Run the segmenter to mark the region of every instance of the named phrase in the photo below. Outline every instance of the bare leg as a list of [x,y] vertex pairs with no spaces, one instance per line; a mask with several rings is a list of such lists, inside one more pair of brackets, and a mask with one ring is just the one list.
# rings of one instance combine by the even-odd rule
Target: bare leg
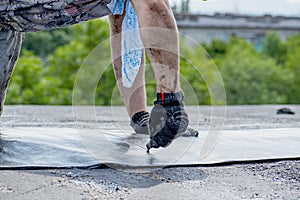
[[157,86],[157,99],[154,103],[154,106],[150,114],[149,127],[150,140],[146,147],[147,147],[148,151],[152,148],[166,147],[177,137],[184,133],[187,129],[189,123],[188,116],[184,109],[183,98],[180,86],[179,73],[179,46],[176,22],[171,9],[167,0],[149,0],[145,1],[137,0],[131,0],[132,3],[137,13],[139,22],[141,37],[144,46],[153,68],[155,74]]
[[142,111],[146,111],[146,100],[145,81],[145,77],[144,73],[145,69],[144,62],[145,64],[145,53],[142,59],[141,66],[132,87],[130,88],[125,88],[122,83],[122,75],[121,42],[122,22],[123,22],[125,11],[123,15],[111,15],[109,16],[111,35],[111,46],[113,65],[114,71],[118,86],[119,90],[121,94],[129,116],[132,117],[136,113]]
[[[152,65],[155,74],[157,86],[157,92],[162,92],[167,93],[180,91],[179,72],[179,48],[177,30],[176,22],[171,9],[167,0],[149,0],[145,1],[137,0],[131,0],[132,3],[137,13],[141,30],[141,37]],[[143,32],[143,28],[147,28],[150,27],[161,28],[171,30],[169,31],[161,31],[153,29],[153,31],[148,29]],[[172,52],[159,49],[162,47],[173,51]]]

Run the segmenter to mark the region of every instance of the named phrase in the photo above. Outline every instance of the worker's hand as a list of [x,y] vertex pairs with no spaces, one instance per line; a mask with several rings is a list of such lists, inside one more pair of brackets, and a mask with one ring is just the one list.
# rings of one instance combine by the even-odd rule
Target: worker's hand
[[148,150],[151,148],[155,148],[164,147],[168,146],[173,140],[187,129],[189,122],[187,113],[185,111],[184,106],[182,101],[183,99],[183,93],[181,92],[179,93],[167,93],[163,94],[159,93],[158,96],[158,100],[154,102],[154,107],[151,112],[150,116],[149,125],[150,141],[147,145]]

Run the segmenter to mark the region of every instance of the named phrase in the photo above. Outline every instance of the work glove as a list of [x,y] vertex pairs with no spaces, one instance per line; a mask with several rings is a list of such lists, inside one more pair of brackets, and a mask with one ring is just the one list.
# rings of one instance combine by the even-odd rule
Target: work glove
[[178,92],[174,93],[157,93],[157,99],[154,103],[154,106],[150,114],[149,125],[150,142],[146,145],[148,153],[151,148],[167,147],[175,138],[179,136],[186,131],[189,123],[188,116],[184,108],[183,99],[183,92]]

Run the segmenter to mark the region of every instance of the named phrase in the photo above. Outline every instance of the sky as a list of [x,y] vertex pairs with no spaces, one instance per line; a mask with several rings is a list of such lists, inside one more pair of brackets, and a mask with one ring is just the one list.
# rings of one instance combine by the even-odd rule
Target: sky
[[[300,17],[300,0],[209,0],[205,1],[199,0],[190,0],[190,8],[193,13],[210,14],[214,14],[212,13],[219,12],[223,13],[225,12],[229,13],[244,14],[258,15],[269,14],[275,15],[294,16]],[[181,0],[169,0],[171,5],[175,3],[180,4]]]

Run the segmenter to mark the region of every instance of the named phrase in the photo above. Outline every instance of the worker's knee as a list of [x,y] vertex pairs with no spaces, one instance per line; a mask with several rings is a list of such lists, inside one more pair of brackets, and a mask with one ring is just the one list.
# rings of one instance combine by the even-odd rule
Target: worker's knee
[[163,0],[148,0],[146,1],[145,2],[145,6],[150,10],[157,11],[165,8],[166,6],[165,1]]
[[160,13],[164,11],[166,11],[170,9],[168,4],[167,0],[148,0],[144,1],[138,0],[132,0],[133,4],[137,5],[135,6],[138,11],[143,12],[145,11],[150,12]]

